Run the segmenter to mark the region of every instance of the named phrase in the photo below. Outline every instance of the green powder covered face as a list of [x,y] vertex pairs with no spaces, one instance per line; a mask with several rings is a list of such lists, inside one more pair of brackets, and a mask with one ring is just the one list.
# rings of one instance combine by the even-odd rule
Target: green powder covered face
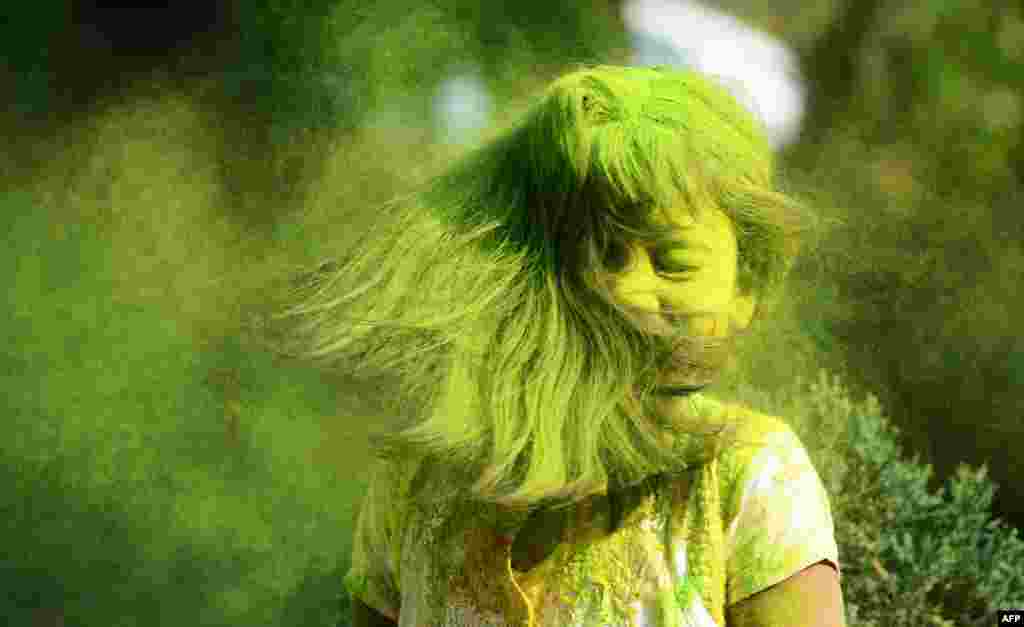
[[[645,314],[650,324],[663,326],[667,332],[678,331],[701,337],[725,337],[748,326],[753,316],[756,299],[740,292],[737,279],[738,267],[737,241],[730,218],[718,208],[709,208],[694,214],[677,207],[670,207],[660,212],[662,222],[678,229],[675,242],[649,243],[637,240],[625,246],[618,264],[622,266],[613,275],[613,295],[621,305],[634,307]],[[670,371],[662,373],[659,380],[660,385],[686,384],[685,373]]]

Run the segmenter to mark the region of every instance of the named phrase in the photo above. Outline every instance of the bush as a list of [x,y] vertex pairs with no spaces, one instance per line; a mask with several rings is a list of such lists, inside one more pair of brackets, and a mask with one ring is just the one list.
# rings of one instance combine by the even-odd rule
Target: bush
[[964,627],[994,624],[996,608],[1024,606],[1024,542],[1000,520],[991,520],[991,503],[996,487],[987,477],[986,467],[973,470],[961,464],[955,477],[934,494],[927,489],[932,467],[919,463],[917,455],[909,461],[901,459],[898,429],[890,423],[874,395],[859,403],[853,402],[840,382],[820,370],[818,380],[805,385],[800,378],[790,392],[772,399],[770,412],[789,417],[807,447],[831,495],[843,574],[843,586],[849,627],[955,626]]

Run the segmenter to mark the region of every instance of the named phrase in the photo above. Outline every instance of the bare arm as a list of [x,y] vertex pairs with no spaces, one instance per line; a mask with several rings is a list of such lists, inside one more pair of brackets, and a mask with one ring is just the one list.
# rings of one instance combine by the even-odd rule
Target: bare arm
[[352,599],[352,623],[353,627],[397,627],[397,623],[386,617],[357,599]]
[[820,562],[805,569],[799,573],[769,588],[727,608],[727,627],[790,627],[798,625],[804,627],[845,627],[844,607],[837,570],[826,562]]

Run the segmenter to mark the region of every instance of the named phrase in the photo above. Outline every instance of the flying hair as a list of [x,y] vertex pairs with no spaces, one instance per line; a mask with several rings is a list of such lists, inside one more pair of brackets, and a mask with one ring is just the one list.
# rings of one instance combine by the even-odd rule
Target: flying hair
[[683,370],[694,385],[712,382],[724,366],[741,332],[722,339],[690,336],[652,326],[643,315],[611,297],[618,257],[631,241],[670,242],[679,235],[658,216],[664,207],[717,208],[728,214],[738,238],[738,288],[765,303],[780,289],[815,218],[801,202],[773,187],[773,156],[763,126],[716,81],[691,70],[596,65],[579,67],[552,82],[516,124],[459,160],[415,192],[384,204],[369,235],[294,295],[280,317],[297,321],[287,347],[289,352],[356,376],[392,375],[410,414],[400,428],[378,430],[370,439],[376,457],[417,462],[424,473],[422,494],[431,498],[446,490],[469,498],[512,506],[575,502],[605,485],[626,486],[703,463],[729,443],[730,417],[711,415],[697,402],[673,405],[690,409],[665,412],[655,393],[656,374],[668,366]]

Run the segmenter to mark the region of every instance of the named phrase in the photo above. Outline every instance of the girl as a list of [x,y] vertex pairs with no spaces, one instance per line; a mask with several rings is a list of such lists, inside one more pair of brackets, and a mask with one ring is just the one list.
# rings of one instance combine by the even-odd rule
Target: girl
[[762,126],[719,85],[695,72],[661,68],[582,67],[554,81],[517,125],[461,160],[416,193],[388,204],[371,237],[303,294],[285,316],[300,316],[300,352],[359,374],[395,373],[410,421],[403,428],[375,433],[371,440],[377,460],[355,529],[352,565],[344,583],[354,599],[356,625],[446,626],[563,625],[834,626],[843,624],[838,558],[828,497],[799,440],[782,420],[714,399],[701,390],[715,379],[763,303],[776,294],[813,219],[796,201],[772,189],[773,157]]

